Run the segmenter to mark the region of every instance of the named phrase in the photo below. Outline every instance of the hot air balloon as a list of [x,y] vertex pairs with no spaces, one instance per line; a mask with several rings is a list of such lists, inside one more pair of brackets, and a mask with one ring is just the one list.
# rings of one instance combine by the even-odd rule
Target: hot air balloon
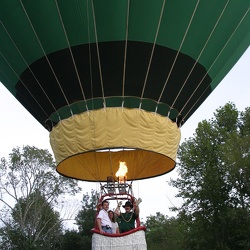
[[180,139],[180,128],[212,92],[249,46],[250,36],[249,0],[191,0],[187,1],[179,0],[74,0],[70,1],[56,0],[38,0],[34,1],[24,0],[0,0],[0,20],[0,80],[16,98],[34,117],[46,129],[50,131],[50,141],[57,163],[57,171],[66,177],[89,181],[104,182],[118,170],[119,161],[125,161],[128,167],[127,180],[138,180],[162,175],[172,170],[176,164],[176,156]]

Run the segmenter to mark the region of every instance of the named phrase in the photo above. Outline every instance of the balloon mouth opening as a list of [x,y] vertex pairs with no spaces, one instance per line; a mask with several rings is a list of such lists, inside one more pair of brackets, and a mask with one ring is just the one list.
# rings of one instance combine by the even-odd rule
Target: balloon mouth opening
[[142,149],[126,148],[114,148],[112,149],[100,149],[93,151],[78,153],[67,158],[57,165],[57,172],[65,177],[92,182],[106,182],[108,177],[112,176],[116,179],[119,179],[116,175],[119,169],[120,162],[125,162],[128,170],[125,176],[126,181],[145,179],[156,177],[167,173],[171,171],[175,168],[176,162],[168,156],[154,152]]

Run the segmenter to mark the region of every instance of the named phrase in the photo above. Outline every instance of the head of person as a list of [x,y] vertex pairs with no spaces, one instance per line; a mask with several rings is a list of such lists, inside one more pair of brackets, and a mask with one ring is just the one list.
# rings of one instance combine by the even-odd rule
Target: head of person
[[133,207],[132,203],[129,201],[128,200],[125,204],[126,205],[123,205],[124,210],[125,208],[125,212],[130,212],[130,211]]
[[109,208],[109,202],[106,200],[105,199],[102,203],[102,208],[107,211]]
[[110,217],[111,222],[116,222],[115,215],[113,211],[111,210],[109,210],[108,213],[109,219]]

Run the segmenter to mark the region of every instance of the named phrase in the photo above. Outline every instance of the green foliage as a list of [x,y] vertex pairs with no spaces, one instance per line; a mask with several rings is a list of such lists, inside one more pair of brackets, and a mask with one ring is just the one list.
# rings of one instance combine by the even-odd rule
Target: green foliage
[[178,156],[179,160],[179,165],[178,172],[180,177],[176,180],[171,180],[171,184],[179,190],[177,197],[181,197],[184,201],[181,207],[178,211],[178,218],[184,229],[184,237],[182,249],[249,249],[250,245],[250,199],[250,120],[250,109],[248,108],[243,112],[238,112],[233,103],[229,103],[215,111],[215,119],[200,122],[193,138],[186,140],[180,147]]
[[2,228],[2,232],[6,237],[5,248],[7,244],[11,249],[59,249],[57,248],[60,244],[60,239],[59,237],[62,233],[62,224],[59,215],[59,213],[54,211],[52,207],[41,194],[38,190],[37,193],[32,194],[26,198],[20,198],[18,202],[15,206],[12,211],[12,222],[6,226]]
[[87,249],[83,246],[85,246],[85,242],[84,238],[80,235],[80,233],[74,230],[70,231],[71,230],[67,230],[64,234],[61,239],[62,242],[60,250],[76,250]]
[[[44,196],[39,191],[37,191],[26,198],[20,198],[18,202],[12,211],[12,215],[14,227],[16,231],[20,232],[23,239],[21,242],[19,241],[18,245],[19,249],[24,249],[23,243],[27,248],[32,246],[36,249],[46,249],[55,248],[60,242],[58,236],[62,234],[62,222],[58,212],[54,211],[51,204],[49,204]],[[15,244],[15,239],[10,238],[13,246]]]
[[0,240],[5,249],[60,249],[58,238],[61,234],[62,230],[62,219],[60,219],[59,213],[54,210],[55,206],[59,207],[58,200],[61,194],[74,194],[80,190],[76,181],[58,175],[55,170],[55,164],[51,155],[47,150],[38,149],[34,147],[24,146],[22,150],[15,147],[9,155],[9,161],[2,157],[0,165],[0,197],[1,213],[0,220],[3,226],[0,231]]
[[169,249],[177,250],[180,249],[180,244],[182,237],[181,229],[181,225],[177,219],[173,218],[169,218],[166,216],[158,212],[155,216],[150,215],[152,216],[147,217],[146,223],[145,225],[147,229],[146,234],[146,238],[148,250]]
[[82,208],[78,213],[75,219],[76,219],[76,223],[78,226],[79,231],[84,240],[84,249],[91,249],[92,236],[91,229],[94,228],[95,221],[96,215],[96,207],[98,199],[98,195],[96,191],[92,190],[90,195],[87,193],[83,195],[82,204]]

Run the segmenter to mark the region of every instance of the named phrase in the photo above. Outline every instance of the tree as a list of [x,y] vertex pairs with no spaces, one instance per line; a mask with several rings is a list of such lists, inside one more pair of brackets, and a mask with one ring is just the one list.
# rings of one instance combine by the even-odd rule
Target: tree
[[[0,232],[2,242],[11,242],[12,246],[18,245],[22,241],[29,245],[24,249],[39,249],[37,245],[48,243],[50,238],[52,243],[55,239],[51,235],[61,234],[61,220],[58,213],[54,211],[55,206],[59,206],[58,201],[59,197],[67,193],[73,195],[80,190],[75,180],[66,178],[57,174],[55,170],[55,164],[50,153],[46,150],[39,149],[25,145],[21,151],[20,148],[14,148],[9,156],[9,162],[4,158],[1,159],[0,168],[0,203],[2,203],[1,214],[0,220],[3,225]],[[54,249],[50,247],[49,249]]]
[[60,250],[77,250],[86,249],[85,246],[84,238],[80,235],[80,233],[74,230],[66,230],[66,231],[63,235],[61,239],[62,239],[62,242]]
[[94,227],[96,215],[96,209],[98,198],[98,194],[96,191],[92,190],[90,195],[87,193],[83,195],[82,204],[82,208],[78,213],[76,217],[76,223],[78,226],[79,232],[82,237],[83,237],[84,241],[84,249],[91,249],[91,245],[92,237],[91,229]]
[[[6,229],[8,233],[8,245],[13,249],[59,249],[60,243],[60,237],[62,234],[62,220],[61,220],[58,212],[54,211],[51,204],[48,203],[43,195],[42,195],[38,189],[35,193],[30,194],[30,196],[26,198],[20,198],[14,207],[11,213],[12,218],[11,222]],[[24,218],[19,214],[25,214],[25,220],[19,221]],[[10,229],[12,233],[10,235]],[[27,210],[27,205],[29,207]],[[6,249],[6,242],[5,247]]]
[[181,248],[180,247],[180,243],[182,238],[182,234],[180,229],[181,225],[179,222],[176,218],[170,218],[158,212],[155,216],[148,216],[146,220],[146,224],[145,224],[147,229],[146,234],[147,246],[148,250],[154,250],[163,249],[174,250],[183,249]]
[[250,204],[250,185],[249,181],[250,177],[249,173],[250,161],[250,111],[248,107],[244,112],[239,112],[233,103],[229,103],[224,106],[216,110],[215,117],[208,121],[203,121],[199,123],[193,138],[190,138],[180,145],[178,155],[179,163],[178,172],[180,177],[176,180],[171,180],[171,185],[179,189],[178,197],[182,197],[184,201],[182,206],[178,211],[178,216],[185,227],[185,239],[183,243],[183,249],[248,249],[250,245],[250,220],[249,216]]

